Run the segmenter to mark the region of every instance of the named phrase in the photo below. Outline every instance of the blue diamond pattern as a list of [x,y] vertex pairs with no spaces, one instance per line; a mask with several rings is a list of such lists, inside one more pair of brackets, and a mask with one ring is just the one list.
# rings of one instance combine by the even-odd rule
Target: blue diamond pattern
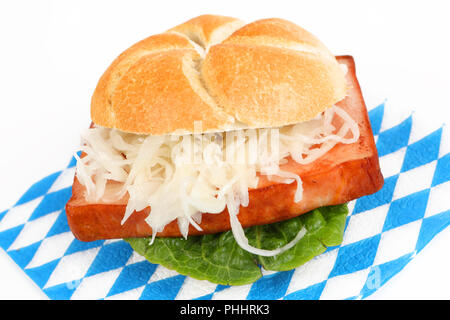
[[146,284],[155,270],[157,265],[149,263],[148,261],[143,261],[141,262],[125,266],[118,277],[113,286],[110,290],[107,296],[109,296],[117,294],[137,288]]
[[65,204],[69,199],[71,195],[72,191],[70,186],[70,188],[66,188],[55,192],[50,193],[46,195],[30,217],[30,221],[37,219],[43,216],[56,211],[63,209]]
[[211,300],[213,296],[213,293],[212,293],[210,294],[209,294],[193,299],[194,300]]
[[25,194],[17,201],[16,206],[30,201],[39,197],[46,194],[47,192],[61,173],[61,171],[59,171],[48,176],[37,182],[29,188]]
[[76,239],[74,239],[66,251],[65,254],[66,255],[72,254],[77,252],[89,250],[89,249],[102,246],[104,242],[104,240],[100,240],[89,242],[83,242]]
[[139,300],[173,300],[176,296],[184,281],[186,277],[181,275],[176,276],[157,281],[149,283],[144,289],[142,294]]
[[424,216],[428,200],[429,194],[429,189],[424,190],[396,200],[391,203],[383,228],[383,231],[385,231],[404,225],[422,218]]
[[380,132],[382,122],[384,113],[385,103],[383,103],[368,112],[373,134],[376,135]]
[[50,237],[59,234],[70,231],[70,228],[67,221],[67,218],[65,210],[62,210],[60,214],[58,216],[54,224],[53,224],[46,237]]
[[[76,160],[74,156],[73,155],[68,165],[68,168],[71,168],[75,166],[76,164]],[[82,156],[81,155],[81,151],[77,152],[78,157]]]
[[8,211],[9,210],[4,210],[6,211],[0,212],[0,223],[1,221]]
[[38,286],[42,288],[47,282],[50,276],[53,272],[59,262],[59,260],[54,260],[52,261],[47,263],[40,266],[34,268],[26,269],[27,274]]
[[445,182],[450,181],[450,154],[446,154],[446,155],[439,159],[438,159],[436,168],[433,179],[432,184],[433,187],[440,184]]
[[215,292],[219,292],[228,288],[230,288],[230,286],[228,285],[217,285],[216,290],[215,288]]
[[130,257],[133,251],[130,245],[123,241],[118,241],[102,246],[86,275],[87,276],[95,275],[95,274],[112,270],[121,267],[123,267]]
[[402,169],[401,170],[402,172],[410,170],[433,161],[438,158],[442,132],[442,127],[434,132],[422,139],[408,146],[405,156]]
[[268,276],[265,276],[254,283],[247,297],[248,300],[257,300],[278,299],[283,297],[289,285],[294,270],[290,270],[292,271],[287,271],[275,273]]
[[48,288],[44,289],[45,294],[51,299],[54,300],[65,300],[70,299],[70,298],[76,290],[78,287],[79,281],[73,281],[71,282],[58,285]]
[[383,156],[396,151],[402,148],[407,146],[411,130],[412,124],[412,117],[410,117],[398,125],[392,128],[387,130],[380,133],[376,144],[379,156]]
[[378,235],[344,246],[339,249],[338,256],[336,260],[335,265],[333,269],[330,274],[330,277],[338,276],[347,274],[362,270],[371,266],[376,254],[379,241],[380,241],[380,233]]
[[416,250],[419,252],[441,231],[448,227],[450,224],[450,210],[446,211],[423,219],[419,236],[416,246]]
[[0,233],[0,246],[5,250],[7,250],[11,245],[23,229],[24,225],[21,225],[14,227],[1,232]]
[[405,265],[409,262],[413,253],[409,253],[396,259],[380,265],[373,266],[369,272],[366,283],[361,291],[361,295],[363,298],[368,296],[377,290],[396,274],[403,269]]
[[362,197],[356,200],[356,203],[353,212],[355,214],[369,210],[387,204],[391,202],[396,184],[399,176],[395,175],[385,179],[384,183],[383,188],[374,194]]
[[8,251],[8,253],[18,266],[19,265],[22,269],[26,267],[33,257],[38,249],[42,242],[42,240],[40,240],[40,241],[19,249],[13,250]]
[[284,299],[287,300],[315,300],[319,299],[325,287],[326,283],[326,281],[324,281],[310,286],[304,289],[296,291],[285,296]]

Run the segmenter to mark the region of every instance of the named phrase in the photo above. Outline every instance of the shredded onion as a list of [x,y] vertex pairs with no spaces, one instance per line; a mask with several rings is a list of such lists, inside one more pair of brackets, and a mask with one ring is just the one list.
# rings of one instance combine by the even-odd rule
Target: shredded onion
[[[152,211],[146,219],[153,232],[152,240],[170,222],[177,220],[181,234],[187,238],[190,224],[200,231],[201,213],[217,214],[228,208],[233,234],[238,244],[244,249],[257,255],[268,256],[276,255],[294,246],[305,233],[305,229],[300,230],[295,239],[283,247],[273,250],[263,250],[250,246],[237,216],[240,206],[246,207],[249,203],[249,188],[257,188],[260,175],[288,184],[296,181],[297,185],[294,202],[302,201],[303,189],[301,178],[295,173],[284,171],[279,167],[290,157],[300,164],[306,165],[321,157],[338,143],[348,144],[358,141],[360,132],[357,123],[342,109],[336,106],[332,106],[312,120],[306,122],[274,129],[249,129],[217,133],[181,135],[153,136],[125,133],[117,130],[98,127],[91,128],[82,134],[82,150],[86,155],[81,159],[77,156],[77,175],[79,182],[86,187],[85,197],[88,202],[110,202],[127,194],[129,198],[122,224],[135,212],[150,206]],[[121,188],[116,193],[106,192],[108,181],[120,182]],[[333,127],[333,120],[336,116],[341,118],[343,124],[338,128]]]

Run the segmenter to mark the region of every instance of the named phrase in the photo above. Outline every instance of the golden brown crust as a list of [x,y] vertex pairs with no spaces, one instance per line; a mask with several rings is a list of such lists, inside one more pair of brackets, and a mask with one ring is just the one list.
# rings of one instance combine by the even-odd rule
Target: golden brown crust
[[[296,204],[293,200],[297,184],[282,184],[266,180],[262,175],[257,189],[249,189],[249,206],[240,208],[238,217],[243,227],[272,223],[294,217],[318,207],[343,203],[377,191],[383,186],[383,177],[380,171],[377,152],[364,101],[356,77],[353,59],[348,56],[338,58],[339,62],[346,64],[348,68],[347,78],[351,87],[349,95],[338,105],[350,113],[359,126],[361,136],[355,144],[339,144],[319,159],[309,165],[299,165],[292,160],[283,166],[282,170],[297,173],[302,179],[304,192],[302,201]],[[145,221],[150,211],[150,207],[132,214],[125,223],[121,224],[128,198],[119,199],[114,203],[87,203],[84,197],[84,188],[75,177],[71,198],[65,207],[69,225],[73,233],[79,240],[88,241],[103,239],[151,236],[152,230]],[[229,215],[225,210],[219,214],[203,214],[201,224],[203,231],[199,231],[191,226],[189,230],[189,235],[195,235],[225,231],[230,229]],[[165,227],[163,231],[156,235],[166,237],[181,236],[177,222],[173,221]]]
[[184,34],[190,39],[205,49],[215,43],[221,42],[224,38],[228,36],[235,30],[245,24],[243,21],[230,17],[215,15],[201,15],[175,27],[167,31],[170,32],[175,32]]
[[115,116],[112,101],[112,96],[116,91],[117,84],[132,66],[141,58],[149,54],[156,52],[162,52],[177,49],[194,49],[194,47],[186,38],[176,34],[159,34],[147,38],[135,44],[119,55],[101,77],[93,94],[91,104],[91,118],[98,124],[107,127],[115,127]]
[[190,20],[161,34],[144,39],[123,52],[103,74],[92,97],[91,116],[94,124],[127,132],[157,135],[180,133],[193,133],[194,121],[201,121],[201,132],[221,131],[241,128],[245,126],[254,128],[279,126],[309,120],[330,106],[343,99],[346,93],[344,74],[336,60],[321,42],[310,33],[288,21],[280,19],[264,19],[245,25],[238,19],[220,16],[204,15]]
[[341,78],[332,76],[341,71],[339,65],[330,65],[328,61],[314,54],[276,47],[264,46],[248,46],[229,44],[222,44],[211,47],[202,69],[204,80],[209,92],[218,100],[226,113],[232,115],[239,121],[253,128],[268,127],[277,127],[305,121],[312,119],[326,108],[343,99],[345,95],[345,89],[341,95],[337,95],[336,89],[341,85]]
[[270,19],[262,19],[248,24],[235,31],[232,35],[223,41],[223,43],[233,43],[242,44],[256,39],[256,45],[263,45],[265,41],[274,44],[278,43],[304,45],[326,52],[331,55],[323,43],[313,35],[304,29],[289,21],[277,18],[272,18]]
[[[226,122],[228,117],[223,111],[215,106],[213,101],[207,101],[208,96],[202,99],[201,94],[193,94],[193,88],[196,87],[186,75],[190,72],[195,72],[190,65],[194,59],[198,58],[198,53],[191,49],[181,49],[160,53],[155,53],[147,55],[141,58],[138,63],[134,64],[120,80],[111,99],[117,127],[126,128],[128,132],[141,133],[147,131],[157,133],[182,131],[187,132],[193,132],[195,121],[202,120],[202,126],[210,127],[219,122]],[[189,109],[185,108],[185,104],[196,106],[196,113],[192,113]],[[167,82],[163,79],[173,79]],[[165,116],[170,112],[170,117]]]

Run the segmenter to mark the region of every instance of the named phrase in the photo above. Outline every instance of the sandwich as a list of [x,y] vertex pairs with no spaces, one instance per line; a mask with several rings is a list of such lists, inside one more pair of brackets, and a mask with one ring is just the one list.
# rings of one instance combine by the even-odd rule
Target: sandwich
[[91,100],[91,125],[83,134],[71,196],[66,206],[68,223],[75,237],[83,242],[104,239],[125,239],[139,253],[150,261],[198,279],[205,279],[215,283],[236,285],[254,282],[261,277],[261,270],[291,270],[342,241],[348,202],[380,190],[383,184],[376,147],[363,97],[356,77],[354,59],[350,56],[335,56],[315,36],[292,22],[275,18],[246,23],[236,18],[203,14],[162,33],[151,36],[133,45],[118,56],[100,78]]

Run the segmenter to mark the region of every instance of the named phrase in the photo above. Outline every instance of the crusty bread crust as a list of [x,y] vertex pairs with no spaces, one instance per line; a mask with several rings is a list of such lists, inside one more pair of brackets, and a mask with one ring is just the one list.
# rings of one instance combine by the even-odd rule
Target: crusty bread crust
[[[272,223],[292,218],[316,208],[323,206],[340,204],[378,191],[382,186],[384,181],[380,170],[377,152],[364,100],[356,77],[354,61],[350,56],[338,57],[338,61],[348,66],[347,80],[350,86],[349,95],[338,105],[349,113],[358,124],[360,132],[360,139],[352,144],[339,144],[314,162],[307,165],[301,165],[291,160],[282,166],[282,170],[298,174],[302,180],[304,193],[302,201],[295,203],[294,198],[297,183],[285,184],[268,181],[264,175],[260,177],[258,188],[249,190],[249,206],[240,208],[238,218],[243,227]],[[151,211],[150,207],[132,214],[123,225],[121,224],[127,203],[128,198],[117,199],[114,203],[88,203],[84,196],[85,188],[75,177],[71,198],[66,206],[68,223],[75,237],[83,241],[106,239],[149,236],[153,233],[145,219]],[[228,213],[226,209],[221,214],[203,214],[200,225],[202,232],[190,226],[188,235],[196,235],[221,232],[231,229]],[[181,236],[176,220],[166,226],[157,236],[164,237],[174,237]]]
[[291,22],[280,19],[265,19],[246,24],[235,18],[211,15],[203,15],[188,21],[161,34],[154,35],[137,43],[125,51],[113,62],[100,79],[92,97],[91,108],[91,120],[97,125],[129,132],[154,135],[177,134],[223,131],[245,128],[277,127],[309,120],[346,96],[345,74],[335,58],[315,36]]

